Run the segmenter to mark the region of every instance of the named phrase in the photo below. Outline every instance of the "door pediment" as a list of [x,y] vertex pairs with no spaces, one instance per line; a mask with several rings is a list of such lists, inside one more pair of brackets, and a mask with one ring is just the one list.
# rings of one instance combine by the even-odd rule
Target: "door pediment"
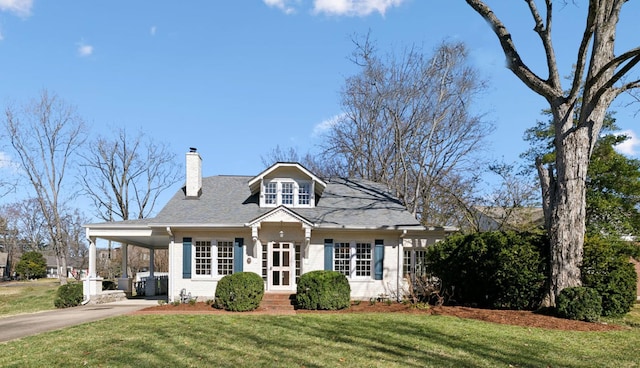
[[307,220],[290,209],[284,206],[280,206],[264,214],[248,223],[247,225],[252,227],[255,226],[259,226],[263,222],[273,222],[296,223],[301,223],[307,227],[314,227],[314,224]]

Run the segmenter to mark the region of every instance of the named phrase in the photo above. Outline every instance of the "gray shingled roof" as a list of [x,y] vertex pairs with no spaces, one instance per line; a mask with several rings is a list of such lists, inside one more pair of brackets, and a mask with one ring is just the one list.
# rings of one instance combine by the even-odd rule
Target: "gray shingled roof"
[[[319,227],[376,228],[403,226],[420,226],[418,222],[395,197],[390,194],[383,185],[363,180],[327,179],[327,186],[314,208],[292,208],[291,210]],[[154,219],[148,219],[150,226],[208,225],[217,226],[241,226],[274,209],[272,208],[260,208],[258,195],[252,195],[248,183],[253,178],[249,176],[213,176],[202,179],[202,195],[196,199],[187,199],[180,189]]]

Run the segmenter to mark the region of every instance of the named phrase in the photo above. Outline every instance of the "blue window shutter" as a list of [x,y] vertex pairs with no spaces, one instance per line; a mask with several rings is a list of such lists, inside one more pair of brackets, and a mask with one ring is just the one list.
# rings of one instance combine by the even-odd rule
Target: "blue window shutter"
[[183,240],[183,278],[191,278],[192,253],[192,238],[188,238],[184,237]]
[[375,264],[374,265],[375,280],[383,280],[383,271],[384,249],[384,241],[381,239],[376,239],[375,241],[374,260]]
[[327,270],[333,270],[333,239],[325,239],[324,242],[324,269]]
[[243,271],[243,252],[244,238],[235,238],[234,245],[233,258],[234,256],[233,265],[233,271],[234,273]]

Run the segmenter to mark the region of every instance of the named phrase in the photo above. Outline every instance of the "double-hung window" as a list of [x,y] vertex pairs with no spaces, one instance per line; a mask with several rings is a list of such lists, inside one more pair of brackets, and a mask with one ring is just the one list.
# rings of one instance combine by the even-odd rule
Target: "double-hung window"
[[310,197],[311,199],[310,188],[311,186],[309,182],[301,182],[303,183],[299,183],[298,192],[298,203],[299,205],[303,205],[305,206],[310,205]]
[[212,246],[211,241],[196,240],[193,245],[194,249],[194,253],[195,273],[196,276],[208,276],[212,275],[212,265],[213,261],[212,254]]
[[334,250],[333,254],[334,260],[334,271],[338,271],[348,277],[352,276],[351,275],[351,269],[350,265],[351,261],[350,248],[350,243],[345,243],[335,242],[334,245]]
[[372,278],[373,257],[372,244],[371,242],[336,242],[334,245],[333,258],[334,266],[334,270],[340,272],[350,278]]
[[217,241],[217,275],[221,276],[233,274],[233,260],[234,262],[233,253],[233,249],[234,245],[233,241]]
[[427,253],[425,249],[419,249],[411,248],[404,250],[403,269],[403,274],[407,277],[414,281],[418,278],[422,278],[427,276],[426,265],[426,253]]
[[282,189],[282,204],[285,205],[294,205],[294,183],[292,182],[283,182],[281,183]]
[[267,182],[264,187],[264,198],[265,204],[272,205],[276,205],[277,203],[277,185],[278,183],[274,181],[270,181],[272,182]]
[[233,273],[233,251],[234,245],[233,241],[227,241],[221,240],[217,241],[205,240],[195,240],[193,243],[193,261],[195,273],[195,277],[203,277],[201,278],[229,275]]

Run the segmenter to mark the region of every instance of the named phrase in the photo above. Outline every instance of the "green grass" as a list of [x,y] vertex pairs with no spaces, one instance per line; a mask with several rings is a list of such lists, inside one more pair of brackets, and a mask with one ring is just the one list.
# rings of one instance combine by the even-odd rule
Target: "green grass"
[[55,309],[54,302],[55,294],[60,282],[56,279],[42,279],[35,281],[26,281],[6,283],[0,284],[0,317],[23,313],[29,313],[46,310]]
[[45,367],[78,366],[101,367],[497,367],[640,367],[640,327],[611,332],[570,332],[502,325],[451,317],[407,314],[303,314],[291,316],[249,315],[146,315],[122,316],[0,344],[0,367]]

